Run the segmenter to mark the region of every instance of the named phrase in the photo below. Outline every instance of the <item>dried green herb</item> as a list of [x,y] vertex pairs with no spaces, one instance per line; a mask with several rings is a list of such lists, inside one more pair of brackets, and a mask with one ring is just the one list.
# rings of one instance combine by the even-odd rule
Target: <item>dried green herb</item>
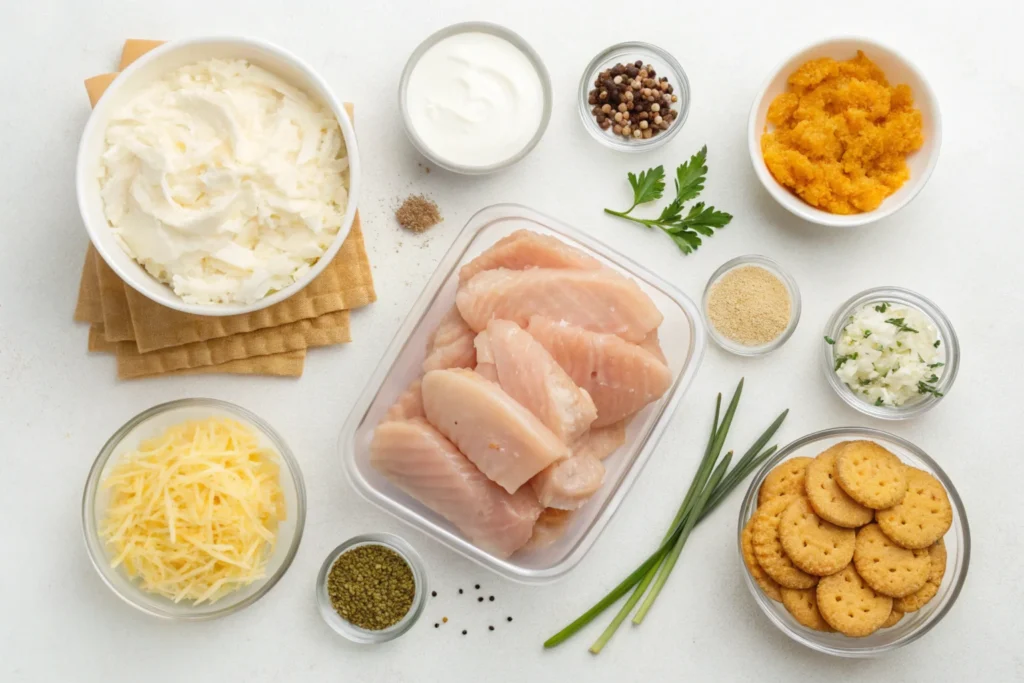
[[370,544],[356,547],[343,553],[332,566],[327,579],[327,591],[333,607],[341,617],[358,627],[370,630],[383,630],[399,622],[411,610],[416,590],[415,580],[409,564],[396,552],[381,545]]

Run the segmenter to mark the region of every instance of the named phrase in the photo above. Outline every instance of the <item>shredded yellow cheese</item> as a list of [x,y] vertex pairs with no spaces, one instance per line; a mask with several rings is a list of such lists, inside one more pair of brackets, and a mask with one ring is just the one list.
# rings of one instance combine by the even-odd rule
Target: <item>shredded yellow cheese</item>
[[274,548],[278,523],[286,517],[285,501],[280,485],[277,453],[260,448],[258,436],[245,425],[222,417],[176,424],[156,438],[142,442],[137,451],[125,454],[101,485],[111,490],[106,517],[99,532],[112,551],[112,567],[122,566],[129,577],[138,580],[141,589],[164,596],[174,601],[213,602],[226,594],[262,578]]

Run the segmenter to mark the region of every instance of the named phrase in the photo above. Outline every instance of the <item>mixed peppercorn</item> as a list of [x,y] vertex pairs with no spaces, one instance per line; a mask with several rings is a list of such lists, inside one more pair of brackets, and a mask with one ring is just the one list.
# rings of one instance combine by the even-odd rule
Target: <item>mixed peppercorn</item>
[[611,130],[614,134],[633,139],[647,139],[669,128],[678,114],[671,105],[679,100],[673,88],[666,77],[658,77],[654,68],[638,60],[631,64],[618,64],[601,72],[594,82],[594,88],[589,92],[588,101],[599,126],[604,130]]

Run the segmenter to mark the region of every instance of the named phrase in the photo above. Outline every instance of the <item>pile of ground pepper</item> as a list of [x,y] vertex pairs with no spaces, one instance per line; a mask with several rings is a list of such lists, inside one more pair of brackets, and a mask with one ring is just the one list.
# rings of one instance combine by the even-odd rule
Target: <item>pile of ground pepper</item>
[[399,622],[411,610],[416,590],[415,580],[410,565],[398,554],[385,546],[371,544],[356,547],[343,553],[333,564],[327,577],[327,590],[331,603],[339,615],[357,627],[369,630],[383,630]]
[[792,302],[787,288],[780,278],[768,270],[758,266],[747,265],[730,270],[713,285],[708,296],[707,314],[711,323],[717,331],[730,340],[746,346],[761,346],[775,340],[784,332],[790,321],[792,313]]
[[396,211],[395,216],[402,227],[413,232],[420,233],[432,227],[442,221],[442,217],[436,203],[422,195],[413,195],[406,198]]

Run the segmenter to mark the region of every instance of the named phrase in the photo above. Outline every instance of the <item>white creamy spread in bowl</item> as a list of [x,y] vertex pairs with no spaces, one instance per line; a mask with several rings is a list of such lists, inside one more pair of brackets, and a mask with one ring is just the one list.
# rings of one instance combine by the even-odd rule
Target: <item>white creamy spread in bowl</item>
[[106,218],[123,250],[188,304],[250,304],[301,279],[332,244],[343,224],[348,202],[349,175],[347,153],[339,122],[331,110],[273,74],[244,60],[211,59],[177,68],[141,90],[110,117],[98,170],[100,194]]

